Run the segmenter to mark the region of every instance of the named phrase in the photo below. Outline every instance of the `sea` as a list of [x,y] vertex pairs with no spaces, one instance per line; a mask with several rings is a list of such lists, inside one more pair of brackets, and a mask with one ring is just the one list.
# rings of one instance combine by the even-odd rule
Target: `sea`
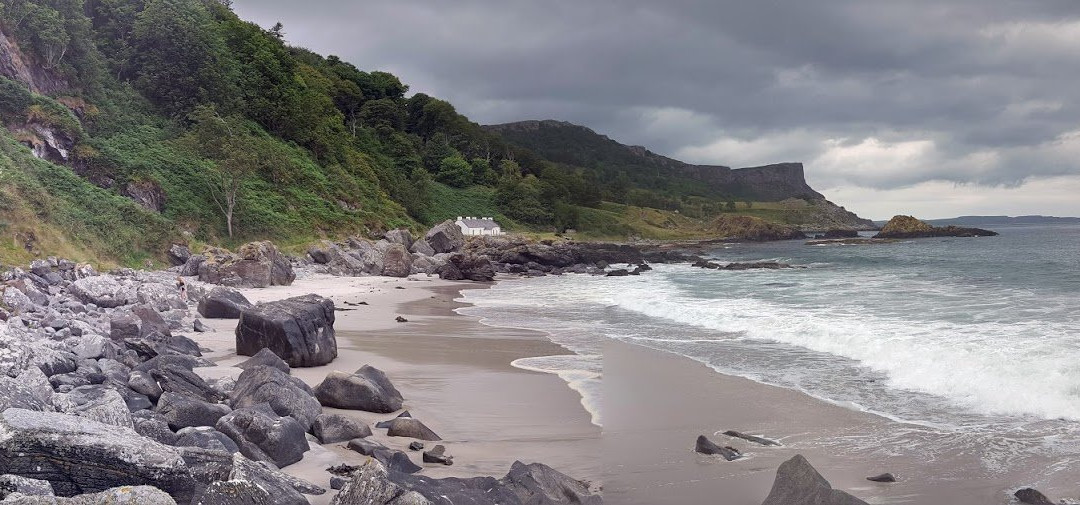
[[723,373],[802,392],[825,401],[945,435],[942,440],[978,439],[1023,440],[997,463],[1006,466],[1025,453],[1080,455],[1080,225],[1001,227],[997,237],[916,239],[876,245],[809,245],[804,241],[720,244],[703,254],[717,262],[778,261],[796,269],[731,271],[702,269],[683,264],[657,264],[642,276],[616,277],[570,275],[504,280],[488,290],[465,290],[461,313],[476,316],[487,325],[541,330],[574,354],[515,360],[515,367],[556,374],[580,395],[595,424],[603,425],[603,342],[612,339],[688,357]]

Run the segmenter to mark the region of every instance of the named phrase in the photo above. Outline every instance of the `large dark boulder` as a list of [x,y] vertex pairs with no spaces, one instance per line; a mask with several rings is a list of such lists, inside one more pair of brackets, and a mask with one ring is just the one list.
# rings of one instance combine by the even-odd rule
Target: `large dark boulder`
[[315,295],[306,295],[263,304],[243,311],[235,332],[237,354],[251,357],[264,348],[269,349],[292,367],[306,367],[325,365],[337,357],[337,346],[333,324],[335,319],[334,304],[330,299]]
[[720,455],[730,462],[742,456],[737,450],[731,447],[721,447],[711,441],[704,435],[700,435],[697,439],[695,445],[695,452],[708,455]]
[[453,221],[447,220],[431,228],[423,238],[436,253],[449,253],[458,251],[465,245],[465,238],[460,228]]
[[156,409],[165,419],[172,430],[177,431],[187,427],[208,426],[214,426],[221,417],[231,412],[231,408],[225,404],[211,403],[189,396],[172,392],[165,392],[160,397]]
[[346,441],[371,436],[372,432],[369,426],[359,421],[340,414],[321,414],[314,420],[311,430],[321,444],[326,444]]
[[466,254],[455,254],[449,258],[448,262],[440,269],[439,274],[440,278],[448,280],[468,280],[482,282],[493,281],[495,272],[490,260],[482,256]]
[[392,277],[407,277],[411,272],[413,261],[413,257],[404,246],[398,243],[391,243],[386,249],[383,255],[383,268],[382,275]]
[[9,409],[0,414],[0,466],[6,473],[51,482],[55,493],[61,497],[102,491],[118,486],[150,485],[166,491],[182,502],[189,500],[194,489],[186,464],[177,450],[141,436],[131,429],[109,425],[83,418],[57,413],[36,412],[20,409]]
[[266,366],[258,366],[245,370],[239,377],[231,394],[230,407],[235,408],[244,408],[267,403],[277,415],[290,417],[298,422],[306,432],[322,410],[310,387],[300,379],[285,374],[278,369]]
[[401,409],[403,400],[401,394],[392,384],[383,372],[366,364],[352,375],[337,371],[331,372],[314,390],[317,399],[323,406],[346,409],[361,410],[380,413],[389,413]]
[[1023,488],[1018,490],[1014,493],[1014,497],[1021,503],[1027,505],[1053,505],[1055,504],[1042,493],[1032,488]]
[[827,480],[822,477],[809,463],[802,455],[796,455],[779,466],[771,491],[762,505],[867,505],[865,502],[845,492],[833,489]]
[[172,244],[167,251],[167,256],[171,265],[176,266],[184,265],[192,256],[190,249],[186,245],[178,244]]
[[253,460],[270,462],[279,467],[284,467],[300,460],[309,447],[304,430],[298,422],[290,417],[280,417],[267,403],[250,407],[238,409],[223,417],[216,424],[216,429],[228,436],[236,443],[243,455]]
[[240,452],[235,442],[226,435],[209,426],[193,426],[181,429],[178,431],[176,439],[171,445],[179,447],[196,447],[210,450],[223,451],[231,454]]
[[211,403],[218,403],[224,400],[224,395],[209,385],[199,376],[190,370],[177,365],[169,364],[161,368],[150,370],[151,377],[159,384],[163,392],[173,392],[199,399]]
[[199,300],[197,308],[198,312],[205,318],[238,319],[243,310],[250,309],[254,307],[242,294],[235,290],[225,287],[219,286],[214,288]]

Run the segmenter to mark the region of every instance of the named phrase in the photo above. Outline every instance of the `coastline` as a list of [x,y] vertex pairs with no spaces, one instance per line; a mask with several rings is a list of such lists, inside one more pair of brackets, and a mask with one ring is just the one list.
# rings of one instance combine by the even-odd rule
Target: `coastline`
[[[404,278],[376,277],[342,277],[314,273],[297,279],[293,285],[239,290],[254,303],[313,293],[333,299],[338,310],[335,323],[339,357],[326,366],[292,369],[292,374],[314,387],[332,370],[351,372],[368,363],[384,371],[406,399],[403,407],[442,437],[443,441],[425,443],[425,449],[441,443],[455,459],[452,466],[421,464],[420,453],[406,450],[411,439],[386,436],[385,430],[374,429],[371,439],[408,453],[413,460],[424,467],[420,474],[432,477],[502,476],[514,461],[541,462],[576,479],[599,485],[600,428],[590,423],[590,414],[582,407],[579,396],[556,375],[511,366],[519,358],[571,353],[537,331],[493,327],[479,323],[479,318],[458,314],[453,310],[466,304],[456,301],[465,289],[485,289],[491,285],[418,276]],[[248,358],[236,355],[233,337],[234,319],[204,320],[216,331],[195,335],[197,342],[214,350],[205,355],[218,366],[195,370],[205,377],[239,376],[240,369],[232,366]],[[369,459],[339,443],[322,446],[313,441],[303,460],[282,470],[326,487],[330,475],[325,468],[341,463],[357,465]],[[370,425],[397,416],[323,407],[324,412],[346,415]],[[313,505],[329,503],[335,491],[308,497]],[[409,322],[396,323],[396,316],[405,317]]]

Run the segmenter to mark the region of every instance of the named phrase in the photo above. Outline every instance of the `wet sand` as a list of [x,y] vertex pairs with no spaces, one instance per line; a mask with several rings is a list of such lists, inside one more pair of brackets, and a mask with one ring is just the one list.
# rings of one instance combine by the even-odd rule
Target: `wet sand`
[[[461,289],[484,289],[486,285],[422,277],[403,279],[376,277],[345,278],[317,275],[299,280],[291,286],[241,290],[252,302],[274,300],[313,292],[333,299],[338,309],[352,309],[336,312],[335,326],[339,356],[327,366],[293,369],[292,373],[314,387],[332,370],[351,372],[368,363],[384,371],[405,397],[404,408],[442,437],[443,442],[424,442],[426,449],[442,443],[454,458],[453,466],[422,464],[420,452],[406,451],[412,439],[386,436],[386,430],[373,428],[373,439],[409,453],[414,462],[423,466],[422,475],[470,477],[484,475],[503,476],[515,460],[544,463],[578,479],[597,482],[600,474],[600,429],[592,424],[576,393],[555,375],[516,369],[509,364],[517,358],[568,353],[539,332],[493,328],[452,312],[462,304],[454,301]],[[283,470],[328,488],[329,474],[324,469],[337,463],[362,464],[367,458],[346,448],[344,443],[321,446],[314,442],[303,460]],[[248,358],[235,355],[234,320],[209,320],[216,332],[196,335],[200,343],[215,351],[206,355],[220,366],[195,370],[206,377],[237,376],[241,370],[232,366]],[[397,416],[326,408],[323,412],[337,412],[371,424]],[[312,504],[329,503],[334,491],[321,496],[308,496]],[[404,324],[394,321],[400,315],[410,320]]]
[[[1016,488],[1034,484],[1055,500],[1076,489],[1076,480],[1063,475],[1042,482],[1044,471],[1056,465],[1052,454],[1041,464],[1026,468],[996,469],[987,463],[1007,454],[1008,444],[941,450],[954,436],[834,405],[795,391],[765,385],[741,378],[719,374],[701,363],[683,357],[612,340],[604,349],[605,422],[603,440],[605,503],[623,505],[690,504],[759,505],[768,494],[780,462],[802,453],[835,488],[845,490],[868,502],[878,504],[961,505],[1009,504]],[[695,438],[703,433],[719,445],[732,445],[748,456],[730,463],[717,456],[700,455],[693,451]],[[728,429],[781,441],[783,447],[766,447],[722,435]],[[895,473],[900,482],[889,484],[869,482],[865,477],[885,472]],[[909,444],[896,444],[897,440],[909,440]]]

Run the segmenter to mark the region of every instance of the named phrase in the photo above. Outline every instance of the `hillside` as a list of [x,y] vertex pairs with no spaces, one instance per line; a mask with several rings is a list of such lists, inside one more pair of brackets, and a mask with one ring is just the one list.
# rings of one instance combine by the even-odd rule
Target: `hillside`
[[[643,147],[623,145],[586,127],[562,121],[548,120],[532,120],[483,127],[515,145],[528,149],[549,160],[590,170],[602,181],[620,181],[629,188],[622,198],[626,203],[685,211],[701,200],[716,202],[751,202],[752,206],[794,210],[784,217],[783,212],[764,213],[761,217],[799,226],[805,229],[848,228],[873,229],[873,223],[832,204],[806,183],[802,163],[781,163],[757,167],[737,168],[714,165],[693,165],[654,153]],[[757,203],[784,202],[802,201],[807,205],[753,205]],[[618,195],[608,195],[619,201]]]
[[[239,19],[224,2],[213,0],[133,0],[62,2],[47,0],[0,0],[0,230],[13,239],[0,245],[0,262],[13,263],[53,253],[110,264],[137,264],[161,259],[169,243],[234,245],[256,239],[271,239],[294,251],[315,240],[358,234],[377,235],[396,226],[417,230],[458,214],[495,214],[509,230],[543,233],[576,229],[586,237],[618,238],[710,235],[708,223],[721,214],[740,214],[808,228],[859,226],[857,219],[826,201],[804,183],[798,163],[745,169],[693,166],[609,141],[599,144],[594,133],[530,145],[503,129],[487,130],[457,112],[450,103],[421,93],[409,94],[409,86],[390,73],[359,68],[334,56],[325,56],[285,43],[282,25],[266,28]],[[629,213],[604,211],[612,205],[649,209],[680,217],[672,229],[636,225]]]

